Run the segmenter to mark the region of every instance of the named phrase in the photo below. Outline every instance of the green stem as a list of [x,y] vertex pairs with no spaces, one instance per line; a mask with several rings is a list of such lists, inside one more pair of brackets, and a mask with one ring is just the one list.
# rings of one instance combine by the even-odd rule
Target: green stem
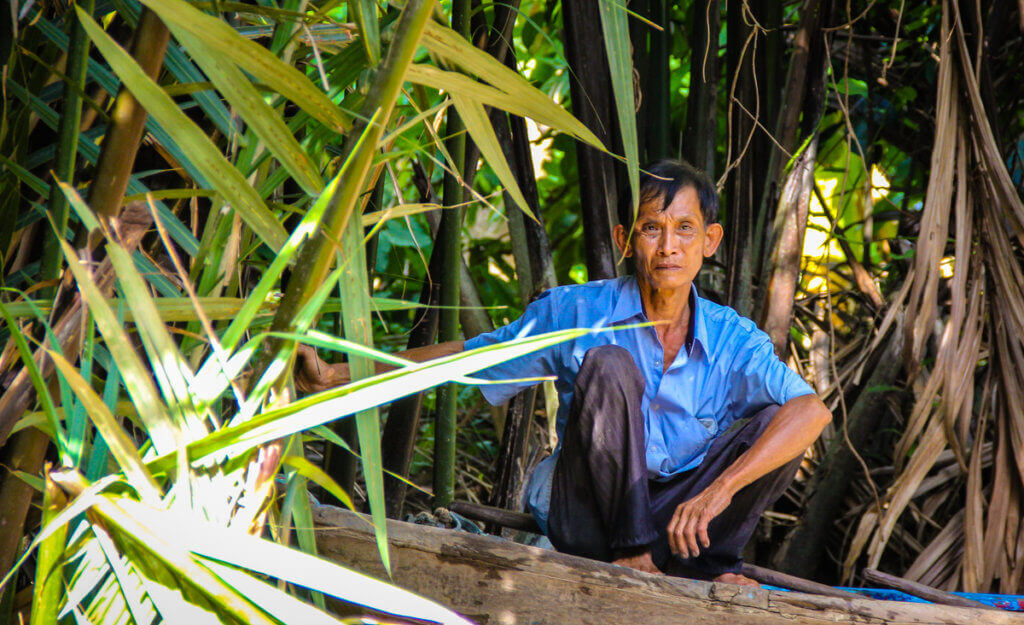
[[[82,109],[82,93],[85,87],[89,46],[89,40],[74,12],[69,12],[68,19],[71,32],[66,72],[67,78],[64,88],[62,109],[58,127],[58,140],[53,176],[58,180],[73,184]],[[67,200],[56,183],[50,186],[49,209],[55,228],[53,235],[45,237],[41,271],[41,279],[45,281],[54,279],[58,276],[63,255],[58,241],[65,236],[68,223],[69,208]],[[85,12],[91,14],[94,9],[94,0],[84,0],[79,4]],[[52,297],[55,288],[49,287],[42,292],[42,297]]]
[[[286,331],[291,328],[293,319],[327,277],[342,231],[352,215],[358,199],[365,186],[365,180],[378,150],[378,145],[398,97],[405,73],[419,44],[419,40],[434,6],[433,0],[410,0],[403,10],[384,64],[371,86],[360,115],[349,134],[343,148],[343,168],[337,189],[326,208],[320,230],[303,246],[272,326],[273,331]],[[262,374],[282,345],[280,340],[270,340],[257,368]]]
[[[62,562],[64,554],[67,530],[66,524],[52,533],[39,545],[30,622],[34,625],[56,625],[60,605],[60,598],[63,592],[63,577]],[[47,469],[42,512],[42,526],[44,527],[62,510],[66,503],[66,498],[59,488],[50,478]]]
[[[118,214],[125,194],[143,133],[147,112],[123,85],[115,101],[109,131],[103,142],[88,200],[91,208],[101,217],[112,218]],[[145,8],[142,12],[132,45],[132,56],[151,78],[156,78],[162,66],[170,34],[166,26],[153,11]]]
[[[443,274],[441,278],[441,309],[439,325],[439,342],[453,341],[459,338],[459,291],[461,255],[462,208],[448,208],[443,214],[435,245],[443,246]],[[458,386],[450,382],[440,389],[437,404],[434,449],[434,507],[447,507],[453,499],[454,485]],[[447,111],[446,134],[446,148],[453,159],[454,171],[445,173],[443,183],[443,201],[446,208],[461,204],[464,195],[461,177],[465,169],[465,128],[454,107],[449,107]],[[470,23],[470,4],[468,0],[454,0],[452,7],[452,28],[468,39]]]

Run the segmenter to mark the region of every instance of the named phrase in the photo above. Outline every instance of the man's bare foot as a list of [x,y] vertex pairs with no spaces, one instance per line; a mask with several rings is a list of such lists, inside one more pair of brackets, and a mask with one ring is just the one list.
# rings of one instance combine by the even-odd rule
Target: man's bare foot
[[664,574],[653,562],[650,552],[645,552],[638,555],[619,558],[612,561],[612,564],[633,568],[645,572],[655,574]]
[[713,578],[712,581],[760,588],[760,584],[754,580],[741,574],[733,573],[725,573]]

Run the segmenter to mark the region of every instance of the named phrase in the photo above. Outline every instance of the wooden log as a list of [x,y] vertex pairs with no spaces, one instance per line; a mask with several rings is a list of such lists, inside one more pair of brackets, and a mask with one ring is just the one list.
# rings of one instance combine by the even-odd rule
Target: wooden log
[[[1019,615],[952,607],[850,598],[824,597],[654,575],[605,563],[522,545],[492,537],[389,521],[387,527],[394,583],[446,605],[480,624],[509,625],[524,623],[562,625],[634,622],[650,625],[687,623],[697,625],[820,625],[841,623],[977,625],[982,618],[989,625],[1019,623]],[[366,517],[336,508],[320,506],[314,508],[319,550],[324,557],[370,575],[386,579],[372,528]]]
[[999,608],[992,606],[932,587],[873,569],[865,568],[862,572],[864,579],[871,583],[880,584],[938,604],[971,608],[1003,611]]
[[451,511],[473,520],[496,525],[507,528],[541,534],[541,530],[532,515],[525,513],[511,511],[498,507],[462,501],[455,501],[448,507]]

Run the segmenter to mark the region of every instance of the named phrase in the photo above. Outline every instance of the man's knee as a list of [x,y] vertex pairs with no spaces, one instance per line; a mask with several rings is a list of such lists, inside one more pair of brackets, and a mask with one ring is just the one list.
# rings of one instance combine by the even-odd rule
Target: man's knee
[[589,380],[595,378],[611,382],[618,381],[637,383],[642,383],[642,377],[632,354],[621,346],[608,344],[594,347],[587,350],[581,363],[578,373],[578,379]]
[[780,408],[779,404],[772,404],[750,415],[749,420],[745,427],[751,433],[751,438],[756,439],[764,432]]

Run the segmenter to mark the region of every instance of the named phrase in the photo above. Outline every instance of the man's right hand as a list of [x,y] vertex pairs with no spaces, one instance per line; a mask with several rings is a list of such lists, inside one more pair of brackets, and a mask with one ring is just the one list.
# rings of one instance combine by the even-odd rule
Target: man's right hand
[[296,389],[304,393],[315,393],[346,384],[352,380],[347,363],[329,364],[322,360],[311,345],[299,344],[297,348],[296,365],[294,371],[294,378]]

